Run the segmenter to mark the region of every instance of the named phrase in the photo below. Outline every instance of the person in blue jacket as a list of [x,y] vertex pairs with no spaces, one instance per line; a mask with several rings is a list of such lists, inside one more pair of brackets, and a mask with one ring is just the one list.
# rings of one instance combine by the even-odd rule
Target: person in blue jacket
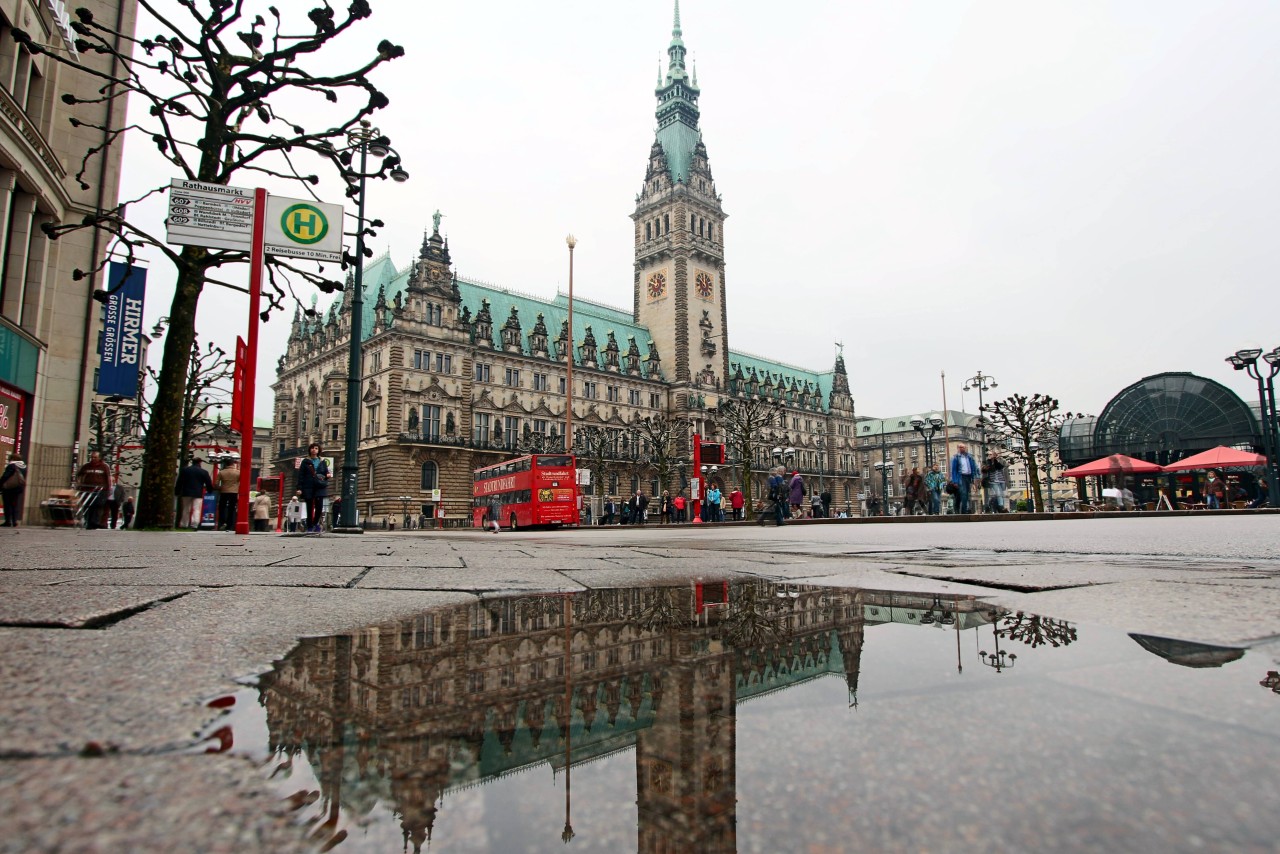
[[953,495],[955,513],[968,514],[972,512],[970,497],[972,486],[975,479],[980,476],[980,468],[974,457],[970,455],[965,444],[958,445],[956,454],[952,458],[950,464],[950,481],[956,485],[958,491]]

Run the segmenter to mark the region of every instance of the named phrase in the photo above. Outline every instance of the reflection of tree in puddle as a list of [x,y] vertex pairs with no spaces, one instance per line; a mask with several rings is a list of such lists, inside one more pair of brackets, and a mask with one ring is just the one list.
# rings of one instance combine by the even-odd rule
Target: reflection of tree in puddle
[[1026,644],[1033,648],[1046,644],[1055,647],[1066,646],[1077,640],[1077,629],[1067,622],[1019,611],[1015,613],[1004,613],[997,631],[1006,638]]
[[[485,600],[364,628],[345,636],[305,639],[260,682],[271,751],[282,775],[301,781],[296,806],[311,813],[316,840],[334,846],[350,828],[375,823],[382,809],[393,810],[405,847],[418,852],[431,837],[444,795],[549,763],[565,784],[564,840],[573,838],[571,773],[575,766],[626,751],[634,751],[638,851],[736,851],[736,705],[748,699],[830,675],[843,679],[852,701],[856,695],[865,628],[889,619],[919,623],[922,616],[953,631],[985,624],[972,597],[932,597],[738,580],[662,587],[594,590]],[[528,839],[509,844],[538,848]]]

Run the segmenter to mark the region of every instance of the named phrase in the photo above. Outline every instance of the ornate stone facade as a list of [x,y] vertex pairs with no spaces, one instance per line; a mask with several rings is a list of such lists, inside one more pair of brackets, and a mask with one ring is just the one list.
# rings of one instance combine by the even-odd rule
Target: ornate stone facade
[[[575,296],[571,347],[565,294],[548,300],[458,277],[437,220],[412,264],[400,270],[386,256],[374,260],[363,272],[364,300],[359,512],[372,521],[433,513],[432,490],[439,489],[449,524],[469,524],[472,470],[524,452],[564,449],[566,358],[573,358],[574,449],[581,453],[586,435],[611,437],[594,482],[595,494],[687,489],[690,435],[723,441],[723,407],[736,399],[764,399],[777,407],[777,422],[760,432],[759,448],[795,448],[794,463],[816,483],[819,474],[838,505],[856,489],[854,406],[842,355],[827,372],[812,371],[729,349],[723,233],[725,219],[699,128],[696,79],[687,74],[677,10],[667,74],[656,89],[658,129],[634,215],[635,250],[633,307],[627,312]],[[337,457],[345,441],[346,381],[353,282],[327,311],[298,312],[274,385],[277,464],[287,472],[312,440]],[[637,426],[646,419],[678,426],[676,466],[657,465]],[[736,484],[724,473],[712,478],[758,497],[772,457],[767,451],[750,461],[751,483]]]

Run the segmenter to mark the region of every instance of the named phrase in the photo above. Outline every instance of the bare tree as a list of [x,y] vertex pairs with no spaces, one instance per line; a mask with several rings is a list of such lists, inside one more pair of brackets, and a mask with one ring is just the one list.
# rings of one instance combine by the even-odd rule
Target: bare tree
[[[193,342],[187,365],[186,386],[184,390],[180,447],[185,458],[191,447],[219,432],[223,414],[231,405],[234,363],[223,348],[210,342],[202,348],[198,339]],[[143,372],[136,404],[122,405],[110,399],[95,404],[90,414],[90,449],[99,451],[104,459],[124,470],[139,470],[142,466],[144,444],[143,440],[151,413],[158,372],[148,364]]]
[[663,416],[652,418],[647,417],[638,421],[636,425],[643,445],[647,448],[649,464],[655,471],[662,488],[670,489],[672,475],[681,462],[680,451],[683,438],[682,425]]
[[[298,6],[286,3],[287,20],[276,6],[265,7],[271,22],[232,0],[211,0],[206,5],[186,0],[163,8],[154,0],[137,0],[158,34],[139,38],[98,22],[87,8],[75,10],[76,50],[112,57],[119,75],[76,66],[102,81],[95,103],[133,97],[148,106],[140,123],[92,127],[105,135],[106,143],[86,150],[75,178],[87,189],[91,162],[127,132],[146,135],[181,178],[215,184],[267,179],[293,184],[310,196],[321,177],[311,169],[333,168],[354,195],[359,176],[352,168],[347,135],[389,100],[369,79],[379,65],[403,55],[403,48],[384,39],[372,55],[347,72],[311,73],[302,66],[331,67],[325,49],[372,12],[369,0],[352,0],[341,16],[325,1],[303,14]],[[237,287],[209,275],[223,266],[247,262],[247,252],[191,246],[174,248],[130,218],[128,207],[167,190],[170,175],[164,181],[115,209],[95,211],[77,223],[44,225],[50,239],[85,227],[105,231],[131,261],[140,247],[148,246],[166,256],[176,269],[175,293],[167,313],[170,321],[148,432],[137,521],[139,527],[167,527],[172,520],[171,481],[177,467],[184,420],[184,398],[198,302],[205,284]],[[294,283],[309,283],[327,292],[342,288],[339,280],[326,277],[321,266],[307,267],[273,256],[268,261],[265,319],[293,293]],[[67,65],[75,61],[19,28],[13,38],[30,52]],[[383,158],[368,177],[383,178],[399,165],[396,157]],[[98,275],[106,257],[94,269],[74,271],[75,279]],[[310,130],[318,116],[332,117],[333,125]]]
[[1043,444],[1060,429],[1063,421],[1074,416],[1070,413],[1059,413],[1059,400],[1050,396],[1037,393],[1031,396],[1016,394],[983,406],[981,416],[989,430],[1008,441],[1009,449],[1026,465],[1031,490],[1037,509],[1043,505],[1037,457]]
[[751,466],[756,457],[756,448],[764,444],[767,431],[776,426],[783,407],[780,402],[757,396],[732,398],[720,404],[719,415],[726,440],[727,449],[736,457],[740,469],[739,482],[750,497],[755,497],[751,475]]

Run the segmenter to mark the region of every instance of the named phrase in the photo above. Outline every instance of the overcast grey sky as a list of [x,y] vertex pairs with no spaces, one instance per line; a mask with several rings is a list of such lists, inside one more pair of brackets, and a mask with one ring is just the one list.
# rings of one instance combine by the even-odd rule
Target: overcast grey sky
[[[959,408],[961,383],[980,369],[998,378],[1001,392],[1051,392],[1066,409],[1097,413],[1121,387],[1166,369],[1192,371],[1225,382],[1250,400],[1254,387],[1222,361],[1243,344],[1278,345],[1276,276],[1280,207],[1279,3],[1248,0],[1230,2],[778,2],[686,0],[681,5],[684,40],[697,64],[703,135],[724,205],[730,347],[820,370],[831,367],[835,342],[842,340],[859,415],[903,414],[941,407],[940,371],[947,372],[949,405]],[[632,212],[654,133],[654,84],[671,32],[671,0],[639,3],[373,0],[374,14],[349,41],[354,55],[385,36],[403,44],[408,54],[378,72],[376,80],[392,100],[377,121],[404,156],[412,181],[371,188],[369,214],[388,222],[373,245],[403,265],[413,259],[433,210],[441,209],[456,269],[464,275],[548,298],[567,284],[566,233],[576,234],[575,294],[629,309],[632,289]],[[201,308],[201,332],[233,343],[245,298],[209,291]],[[288,333],[287,317],[265,325],[260,370],[270,378]],[[146,307],[152,319],[166,313],[173,272],[157,262]],[[126,159],[126,182],[137,187],[154,180],[154,163],[136,141]],[[258,417],[269,411],[271,393],[259,379]]]

